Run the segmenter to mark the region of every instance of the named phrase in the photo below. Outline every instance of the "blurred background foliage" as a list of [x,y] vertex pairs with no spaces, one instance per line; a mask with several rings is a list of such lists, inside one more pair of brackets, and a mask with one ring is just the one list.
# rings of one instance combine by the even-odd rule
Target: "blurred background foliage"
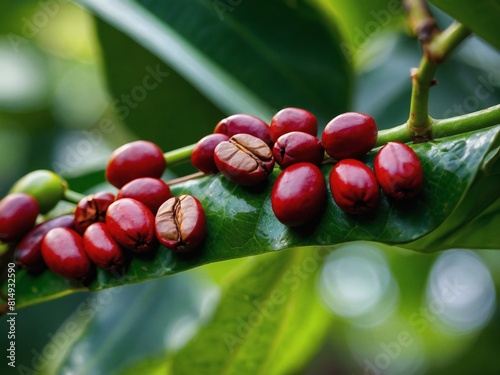
[[[221,117],[237,112],[250,112],[268,121],[274,112],[285,106],[300,106],[315,112],[322,128],[330,118],[347,109],[372,114],[381,130],[406,122],[410,92],[409,70],[420,62],[421,49],[417,40],[410,35],[398,1],[349,2],[334,0],[257,2],[243,1],[169,1],[169,13],[158,1],[110,2],[101,8],[100,20],[78,5],[65,1],[5,1],[0,2],[0,195],[4,195],[14,181],[32,169],[52,169],[65,175],[74,189],[84,193],[102,181],[104,164],[112,148],[134,139],[152,139],[166,151],[189,144],[210,132]],[[500,254],[493,251],[452,250],[431,256],[371,244],[355,243],[338,248],[314,274],[314,288],[331,321],[316,352],[304,354],[301,368],[291,367],[283,373],[312,374],[363,374],[370,367],[373,374],[500,374],[497,354],[500,349],[500,310],[497,303],[500,287]],[[131,373],[166,373],[168,353],[179,351],[210,319],[225,287],[224,277],[247,261],[235,259],[154,281],[95,293],[81,293],[20,310],[16,324],[17,371],[2,364],[2,373],[23,373],[21,368],[37,369],[44,373],[114,374]],[[500,53],[476,36],[467,41],[438,72],[439,86],[432,91],[430,109],[432,117],[451,117],[500,103]],[[172,38],[172,43],[189,40],[178,48],[196,52],[199,60],[178,62],[169,46],[141,34],[141,27]],[[169,23],[136,24],[119,11],[128,8],[141,9],[150,21],[160,19]],[[197,70],[209,66],[208,72],[225,73],[221,88],[201,79]],[[447,290],[459,290],[453,302],[442,306],[436,304]],[[154,69],[159,83],[154,89],[136,89],[155,83],[144,79]],[[433,7],[439,25],[445,27],[452,20]],[[287,42],[269,26],[283,27],[290,37]],[[69,324],[78,327],[76,334],[64,336]],[[95,12],[97,1],[80,1]],[[2,317],[0,331],[5,337],[8,325]],[[112,123],[113,132],[106,132],[104,123]],[[234,96],[228,88],[243,88]],[[55,352],[48,362],[42,354]],[[213,352],[214,358],[228,353]],[[189,168],[173,171],[185,173]]]

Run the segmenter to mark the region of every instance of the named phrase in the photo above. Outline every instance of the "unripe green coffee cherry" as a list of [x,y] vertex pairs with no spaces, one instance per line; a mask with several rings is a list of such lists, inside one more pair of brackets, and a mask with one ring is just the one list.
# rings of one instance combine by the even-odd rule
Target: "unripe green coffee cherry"
[[29,173],[17,181],[11,189],[9,193],[25,193],[30,195],[36,199],[39,205],[41,214],[48,213],[64,196],[65,190],[67,190],[67,185],[66,181],[52,171],[46,170],[37,170]]

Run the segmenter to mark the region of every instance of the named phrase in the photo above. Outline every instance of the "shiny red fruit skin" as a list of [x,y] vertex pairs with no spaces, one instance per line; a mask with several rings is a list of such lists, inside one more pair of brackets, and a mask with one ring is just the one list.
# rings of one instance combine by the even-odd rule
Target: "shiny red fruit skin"
[[191,157],[191,162],[195,168],[206,174],[214,174],[219,172],[214,160],[214,151],[218,144],[224,141],[228,141],[230,137],[225,134],[219,133],[214,133],[216,134],[211,134],[204,137],[198,142],[193,150]]
[[80,200],[75,210],[74,221],[74,229],[81,235],[83,235],[86,229],[92,224],[96,222],[104,222],[107,209],[111,203],[115,202],[115,197],[112,193],[106,192],[98,192],[98,193],[87,196]]
[[78,233],[71,229],[65,228],[54,228],[49,231],[42,240],[42,256],[49,269],[61,276],[72,279],[83,279],[89,275],[92,268],[92,264],[84,249],[82,237]]
[[283,109],[274,115],[271,121],[269,129],[271,140],[275,142],[284,134],[294,131],[304,132],[316,137],[318,128],[317,118],[311,113],[306,110],[299,108],[290,107]]
[[39,212],[39,206],[36,200],[28,194],[20,193],[14,193],[8,195],[0,201],[0,241],[8,243],[19,239],[33,227]]
[[119,268],[125,264],[126,258],[120,246],[113,238],[110,234],[105,223],[94,223],[88,227],[83,236],[83,243],[86,253],[93,263],[99,267],[106,270],[111,270]]
[[310,134],[298,131],[294,131],[285,134],[279,137],[273,147],[273,156],[276,162],[283,169],[300,162],[308,162],[319,166],[323,160],[324,156],[324,150],[318,138]]
[[407,199],[416,196],[422,189],[424,177],[420,161],[415,152],[408,145],[398,142],[390,142],[380,149],[375,158],[374,165],[374,169],[376,177],[383,191],[387,196],[397,200]]
[[297,163],[285,169],[278,177],[273,186],[271,197],[272,209],[277,219],[282,223],[290,227],[295,227],[305,224],[310,221],[318,215],[324,207],[327,195],[326,181],[321,171],[316,165],[309,163]]
[[173,196],[168,185],[163,180],[149,177],[145,177],[131,181],[122,187],[117,194],[116,199],[131,198],[136,200],[146,205],[153,215],[155,215],[161,205],[167,200]]
[[376,142],[378,134],[376,124],[373,118],[365,114],[353,112],[347,112],[336,117],[327,124],[322,134],[322,143],[328,155],[335,159],[340,160],[350,158],[358,159],[362,157],[372,149]]
[[166,167],[166,162],[162,150],[155,144],[149,141],[139,140],[124,145],[115,150],[111,155],[108,161],[105,173],[107,181],[116,187],[120,188],[132,180],[142,177],[149,177],[160,178]]
[[230,137],[237,134],[250,134],[262,140],[271,148],[273,144],[269,132],[269,127],[265,122],[258,118],[247,114],[235,114],[224,119],[219,122],[214,129],[214,133],[220,133],[225,134]]
[[374,174],[368,166],[358,160],[352,159],[344,159],[336,164],[331,171],[329,179],[332,195],[337,205],[344,211],[351,214],[362,214],[373,210],[378,207],[380,199],[380,189]]
[[155,220],[153,215],[149,209],[142,203],[134,199],[128,198],[124,198],[114,202],[109,207],[106,214],[106,224],[109,232],[116,242],[125,248],[137,252],[145,252],[154,249],[157,245],[155,234]]
[[15,248],[14,256],[17,264],[30,271],[36,271],[45,268],[45,263],[43,259],[41,251],[42,241],[44,237],[51,229],[58,228],[68,228],[73,229],[74,221],[74,215],[63,215],[47,221],[36,226],[24,236],[20,243]]

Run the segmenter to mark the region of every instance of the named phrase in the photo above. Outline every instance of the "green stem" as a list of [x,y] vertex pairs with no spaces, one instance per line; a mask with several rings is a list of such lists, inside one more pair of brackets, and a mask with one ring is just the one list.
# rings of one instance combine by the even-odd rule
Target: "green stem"
[[429,91],[431,87],[435,85],[434,75],[438,67],[444,60],[471,32],[459,23],[454,23],[444,31],[436,36],[428,43],[424,45],[425,53],[420,63],[419,68],[412,71],[412,92],[410,106],[410,115],[407,124],[407,129],[413,139],[418,140],[424,140],[429,138],[431,133],[432,121],[428,113]]
[[461,24],[457,22],[456,21],[441,33],[432,39],[430,43],[426,45],[426,53],[428,57],[438,64],[441,64],[446,57],[465,39],[471,34],[471,31]]
[[431,123],[428,113],[429,92],[431,87],[434,85],[434,75],[438,66],[430,61],[425,55],[421,60],[420,66],[418,69],[412,71],[412,83],[413,81],[410,108],[410,116],[407,125],[407,130],[412,138],[424,137],[430,131]]
[[468,114],[452,118],[438,120],[434,120],[434,123],[432,131],[432,136],[435,138],[439,138],[482,129],[488,127],[500,124],[500,104],[499,104],[492,107]]
[[[432,138],[440,138],[465,133],[482,129],[492,126],[500,124],[500,104],[486,109],[468,114],[446,119],[434,119],[430,118],[430,122],[432,126]],[[413,140],[407,130],[407,124],[403,124],[390,129],[379,131],[375,148],[392,141],[407,143]]]
[[164,156],[168,167],[174,166],[190,160],[191,156],[191,155],[196,144],[192,144],[192,145],[187,146],[177,149],[176,150],[164,153]]
[[63,199],[68,202],[78,204],[80,200],[84,198],[85,197],[84,195],[74,191],[68,189],[64,192],[64,196]]
[[412,138],[409,133],[407,129],[407,124],[403,124],[389,129],[379,131],[375,147],[383,146],[389,142],[393,142],[395,141],[405,143],[411,142]]

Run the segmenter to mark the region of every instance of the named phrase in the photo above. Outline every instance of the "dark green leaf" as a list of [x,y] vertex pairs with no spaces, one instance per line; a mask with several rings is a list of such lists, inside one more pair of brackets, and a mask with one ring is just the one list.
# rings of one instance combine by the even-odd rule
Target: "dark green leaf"
[[[329,193],[325,211],[319,216],[317,221],[304,228],[290,229],[283,225],[275,218],[271,208],[270,195],[272,184],[280,171],[275,171],[266,185],[259,188],[246,188],[237,186],[218,175],[191,180],[174,186],[173,190],[176,195],[185,193],[197,196],[203,204],[207,218],[207,234],[205,242],[198,253],[189,256],[177,255],[161,247],[152,259],[134,259],[124,277],[116,277],[111,273],[99,270],[89,289],[95,290],[152,279],[213,262],[259,254],[289,248],[305,246],[329,246],[351,241],[363,240],[391,244],[406,244],[430,233],[440,226],[463,200],[478,174],[483,178],[483,158],[493,158],[492,153],[497,153],[500,125],[489,129],[412,146],[421,160],[425,176],[425,184],[422,193],[410,202],[394,203],[383,197],[380,206],[373,214],[359,217],[347,215],[337,207]],[[20,270],[17,274],[17,302],[19,307],[67,293],[74,289],[84,289],[81,285],[72,283],[46,271],[37,277]],[[415,245],[415,250],[429,252],[441,250],[442,246],[429,243],[425,249]],[[487,190],[490,203],[498,197],[498,190]],[[372,165],[375,153],[367,155],[366,164]],[[327,178],[331,169],[331,165],[324,165],[322,169]]]
[[316,274],[327,252],[320,249],[295,249],[290,251],[254,258],[229,277],[223,285],[223,291],[220,303],[211,322],[173,358],[172,374],[216,374],[220,375],[239,374],[289,374],[300,370],[317,348],[327,331],[330,321],[328,314],[319,303],[315,294]]
[[[80,4],[86,6],[98,16],[125,34],[121,34],[102,22],[97,23],[111,90],[117,99],[118,113],[138,136],[153,140],[168,149],[196,142],[201,136],[211,132],[223,115],[241,112],[255,115],[269,121],[276,111],[286,106],[304,107],[317,115],[322,126],[335,115],[348,109],[352,74],[339,46],[340,39],[332,23],[326,24],[322,11],[304,1],[289,2],[283,0],[261,1],[245,1],[233,6],[224,1],[198,1],[170,0],[161,2],[149,1],[108,1],[78,0]],[[167,74],[155,89],[148,91],[140,88],[152,68]],[[134,101],[134,89],[136,98],[140,90],[146,91],[147,97]]]
[[498,20],[500,17],[500,3],[496,0],[478,0],[474,1],[462,0],[431,0],[431,2],[469,28],[473,32],[491,44],[498,49],[500,49],[500,29],[498,26]]
[[[112,93],[115,97],[114,106],[116,113],[134,133],[136,137],[149,140],[159,145],[166,151],[172,150],[195,142],[205,135],[212,132],[215,125],[225,115],[217,107],[202,95],[176,72],[147,50],[124,34],[102,21],[97,21],[98,29],[103,50],[103,56],[106,63],[106,72],[108,84]],[[135,99],[141,99],[143,83],[155,85],[153,90],[144,91],[147,95],[140,102]],[[167,77],[158,77],[159,82],[151,81],[151,71],[158,71]],[[122,58],[125,51],[133,57],[124,64]]]

